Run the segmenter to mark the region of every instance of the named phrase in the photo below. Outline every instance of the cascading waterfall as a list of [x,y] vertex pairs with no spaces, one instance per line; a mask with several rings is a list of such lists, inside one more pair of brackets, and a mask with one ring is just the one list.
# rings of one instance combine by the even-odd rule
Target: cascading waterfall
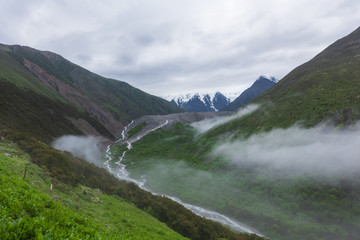
[[134,120],[133,120],[126,126],[125,127],[121,134],[122,138],[115,141],[115,143],[117,143],[122,140],[126,139],[126,132],[127,132],[129,127],[133,124]]
[[[264,236],[257,231],[252,229],[244,224],[241,224],[236,221],[225,216],[219,213],[197,206],[185,203],[178,198],[171,196],[155,193],[145,186],[146,180],[144,175],[142,176],[140,181],[129,177],[129,173],[126,169],[126,165],[121,163],[124,157],[125,157],[126,151],[123,152],[121,157],[115,163],[117,167],[111,167],[111,163],[113,160],[111,156],[110,145],[108,145],[106,151],[106,158],[108,160],[104,163],[108,171],[118,178],[126,181],[135,183],[142,189],[150,192],[155,195],[160,195],[168,198],[182,205],[193,212],[198,215],[222,224],[228,226],[233,229],[240,232],[253,233],[262,236]],[[128,150],[132,149],[132,144],[151,132],[163,127],[169,123],[167,119],[164,123],[142,134],[135,139],[131,141],[126,141]],[[131,124],[133,124],[133,120],[130,124],[125,127],[121,134],[122,138],[116,141],[116,143],[126,140],[126,133]]]
[[129,182],[132,182],[136,184],[141,188],[144,189],[145,180],[145,176],[142,176],[141,181],[133,179],[129,177],[129,172],[125,169],[126,165],[122,164],[121,162],[123,158],[125,155],[126,151],[124,151],[122,155],[116,163],[115,161],[116,167],[115,168],[111,167],[111,163],[113,159],[112,160],[110,149],[110,145],[108,145],[106,152],[106,156],[107,160],[104,164],[107,170],[115,176],[120,179],[125,180]]

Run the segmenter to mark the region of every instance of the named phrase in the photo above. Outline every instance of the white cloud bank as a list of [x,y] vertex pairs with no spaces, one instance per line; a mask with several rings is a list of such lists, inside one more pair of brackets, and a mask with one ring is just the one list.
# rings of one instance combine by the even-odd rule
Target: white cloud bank
[[223,156],[239,167],[244,166],[259,168],[268,168],[276,170],[285,171],[301,174],[306,173],[324,176],[344,176],[360,172],[360,123],[346,129],[335,128],[322,125],[312,128],[306,129],[299,126],[295,126],[285,129],[276,129],[269,132],[253,135],[247,139],[243,139],[232,142],[221,143],[212,153],[217,156]]
[[66,135],[68,136],[63,136],[57,139],[52,143],[52,147],[56,149],[69,152],[73,155],[77,157],[82,158],[90,162],[90,163],[99,164],[99,160],[102,158],[102,153],[100,147],[100,140],[98,137],[88,136],[82,136]]
[[236,113],[229,116],[227,116],[212,118],[206,119],[202,121],[192,123],[191,126],[194,127],[198,134],[202,134],[211,129],[226,123],[233,120],[241,118],[253,112],[258,109],[259,105],[254,104],[250,104],[242,108],[237,112]]

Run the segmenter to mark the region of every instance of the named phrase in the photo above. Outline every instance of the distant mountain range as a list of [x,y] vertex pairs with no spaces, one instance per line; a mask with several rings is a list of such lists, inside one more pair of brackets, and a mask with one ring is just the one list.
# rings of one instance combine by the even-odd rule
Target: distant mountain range
[[271,76],[261,75],[254,83],[250,88],[246,89],[243,93],[239,92],[231,93],[223,93],[219,92],[211,93],[193,93],[181,94],[173,96],[169,96],[163,97],[167,100],[175,104],[185,110],[189,112],[205,112],[228,111],[234,111],[245,105],[275,84],[277,81],[277,79]]
[[212,112],[219,111],[230,103],[230,99],[220,92],[214,93],[196,93],[180,94],[176,96],[168,96],[164,98],[185,110],[189,112]]

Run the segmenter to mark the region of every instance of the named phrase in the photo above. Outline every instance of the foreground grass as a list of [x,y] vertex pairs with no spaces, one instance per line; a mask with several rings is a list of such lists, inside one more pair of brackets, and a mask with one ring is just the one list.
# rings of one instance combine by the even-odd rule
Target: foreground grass
[[[116,196],[102,194],[101,191],[82,186],[74,187],[54,181],[54,189],[50,192],[51,179],[45,171],[29,162],[29,156],[18,149],[16,144],[3,140],[0,143],[0,239],[7,239],[185,239],[149,215]],[[23,179],[25,167],[27,169],[25,179]]]

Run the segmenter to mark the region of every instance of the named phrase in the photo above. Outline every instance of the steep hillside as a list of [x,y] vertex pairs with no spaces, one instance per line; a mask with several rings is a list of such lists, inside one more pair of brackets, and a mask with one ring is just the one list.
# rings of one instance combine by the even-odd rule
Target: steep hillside
[[253,100],[271,87],[275,84],[276,84],[277,80],[273,77],[267,77],[263,75],[261,75],[252,85],[251,87],[247,89],[243,92],[233,101],[228,105],[221,109],[223,111],[234,111],[239,109],[247,104]]
[[[61,134],[83,132],[87,134],[97,134],[114,137],[119,136],[123,127],[132,119],[149,114],[165,114],[183,111],[181,109],[160,98],[150,95],[123,82],[105,78],[90,72],[68,61],[59,55],[45,51],[39,51],[28,47],[0,45],[0,79],[3,84],[2,95],[6,94],[8,87],[13,89],[8,91],[21,91],[23,95],[22,99],[38,98],[36,101],[24,101],[10,96],[3,100],[9,110],[5,114],[14,121],[2,119],[2,123],[19,129],[19,124],[11,125],[17,122],[24,122],[28,125],[49,124],[48,120],[37,116],[33,118],[27,118],[24,114],[37,114],[31,111],[23,112],[20,116],[13,114],[20,105],[24,109],[38,109],[44,112],[51,112],[66,120],[60,122],[72,131],[68,132],[64,130]],[[52,135],[55,129],[62,129],[55,120],[53,129],[45,129],[49,132],[47,139],[58,135]],[[58,114],[56,104],[61,104],[66,110]],[[49,103],[53,107],[45,106]],[[78,117],[82,114],[87,117]],[[21,130],[28,130],[26,127]],[[73,112],[77,112],[74,116]]]
[[296,123],[300,123],[308,126],[312,126],[324,120],[330,120],[337,124],[348,124],[360,118],[360,99],[359,95],[360,89],[360,27],[347,36],[335,42],[311,60],[293,70],[274,86],[259,97],[253,102],[263,104],[255,113],[244,119],[236,121],[221,127],[209,134],[214,136],[231,131],[237,131],[239,135],[246,129],[249,133],[261,130],[268,130],[275,127],[288,127]]
[[[99,190],[83,186],[75,187],[55,181],[51,178],[47,172],[31,162],[29,156],[19,149],[16,144],[3,138],[0,142],[0,207],[0,239],[69,239],[73,238],[84,239],[164,239],[185,239],[151,216],[116,196],[106,195]],[[52,183],[53,189],[49,189]]]

